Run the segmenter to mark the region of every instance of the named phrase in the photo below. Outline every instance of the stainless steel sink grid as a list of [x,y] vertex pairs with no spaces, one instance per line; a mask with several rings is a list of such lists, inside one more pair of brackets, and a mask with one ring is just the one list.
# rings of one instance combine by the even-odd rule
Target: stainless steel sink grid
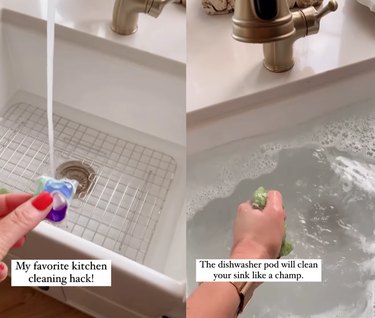
[[[57,166],[69,161],[77,161],[92,168],[95,173],[89,175],[90,186],[88,190],[81,193],[72,202],[67,219],[59,226],[70,232],[139,262],[143,263],[177,167],[175,160],[169,155],[110,135],[54,114],[55,140],[55,158]],[[13,191],[34,192],[37,177],[49,174],[49,153],[46,111],[26,103],[18,103],[11,106],[0,119],[0,186]]]

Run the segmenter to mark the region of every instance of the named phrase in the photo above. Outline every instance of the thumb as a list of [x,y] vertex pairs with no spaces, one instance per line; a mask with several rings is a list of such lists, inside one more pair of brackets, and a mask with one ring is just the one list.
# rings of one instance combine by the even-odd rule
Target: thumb
[[285,219],[285,212],[283,206],[283,201],[281,193],[278,191],[269,191],[268,193],[267,200],[267,204],[264,210],[262,210],[266,213],[274,213],[281,216]]
[[43,192],[42,193],[19,206],[12,212],[0,220],[0,260],[2,260],[14,244],[35,227],[45,218],[50,211],[53,203],[53,198],[49,192]]

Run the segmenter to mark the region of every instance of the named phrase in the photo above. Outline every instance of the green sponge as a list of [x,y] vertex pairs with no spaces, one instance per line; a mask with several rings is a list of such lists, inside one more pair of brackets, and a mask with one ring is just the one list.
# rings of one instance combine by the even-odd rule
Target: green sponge
[[[259,187],[254,193],[252,204],[253,208],[263,210],[267,203],[267,192],[265,188],[263,187]],[[280,251],[280,257],[289,255],[292,251],[293,250],[293,246],[286,238],[286,224],[285,227],[285,232],[282,243]]]
[[0,196],[2,194],[6,194],[10,192],[8,190],[4,188],[0,188]]
[[267,192],[265,188],[263,187],[259,187],[254,193],[252,204],[253,208],[263,210],[266,205],[267,201]]

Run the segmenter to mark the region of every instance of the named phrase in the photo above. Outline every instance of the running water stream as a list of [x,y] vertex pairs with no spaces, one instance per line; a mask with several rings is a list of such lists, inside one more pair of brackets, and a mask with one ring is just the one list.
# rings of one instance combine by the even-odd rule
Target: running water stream
[[49,144],[50,166],[50,176],[54,178],[55,172],[54,146],[54,137],[53,114],[53,87],[54,49],[55,27],[55,0],[48,0],[47,17],[47,108],[48,128]]

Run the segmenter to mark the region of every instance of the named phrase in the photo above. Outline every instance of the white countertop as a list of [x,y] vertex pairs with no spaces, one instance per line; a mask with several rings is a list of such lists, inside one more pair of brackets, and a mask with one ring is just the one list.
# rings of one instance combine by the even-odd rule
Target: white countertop
[[[157,19],[145,14],[139,14],[138,30],[135,34],[128,36],[122,36],[115,33],[111,30],[111,24],[114,0],[56,0],[56,23],[83,32],[143,51],[182,63],[186,63],[186,12],[183,6],[173,3],[166,6],[163,11]],[[47,7],[47,0],[0,0],[0,8],[5,8],[38,18],[46,19]]]
[[269,72],[262,65],[263,57],[262,44],[241,43],[232,39],[231,15],[219,16],[207,16],[201,8],[200,1],[189,1],[188,12],[188,28],[187,32],[188,46],[187,87],[187,107],[188,119],[199,119],[203,116],[209,116],[215,113],[221,107],[215,107],[220,103],[222,109],[236,103],[241,100],[246,102],[246,97],[262,94],[270,94],[275,88],[279,89],[286,85],[295,84],[295,90],[298,90],[298,82],[332,70],[375,58],[375,13],[353,0],[338,0],[339,6],[338,10],[330,14],[322,19],[320,33],[300,39],[294,45],[295,66],[291,71],[279,74]]

